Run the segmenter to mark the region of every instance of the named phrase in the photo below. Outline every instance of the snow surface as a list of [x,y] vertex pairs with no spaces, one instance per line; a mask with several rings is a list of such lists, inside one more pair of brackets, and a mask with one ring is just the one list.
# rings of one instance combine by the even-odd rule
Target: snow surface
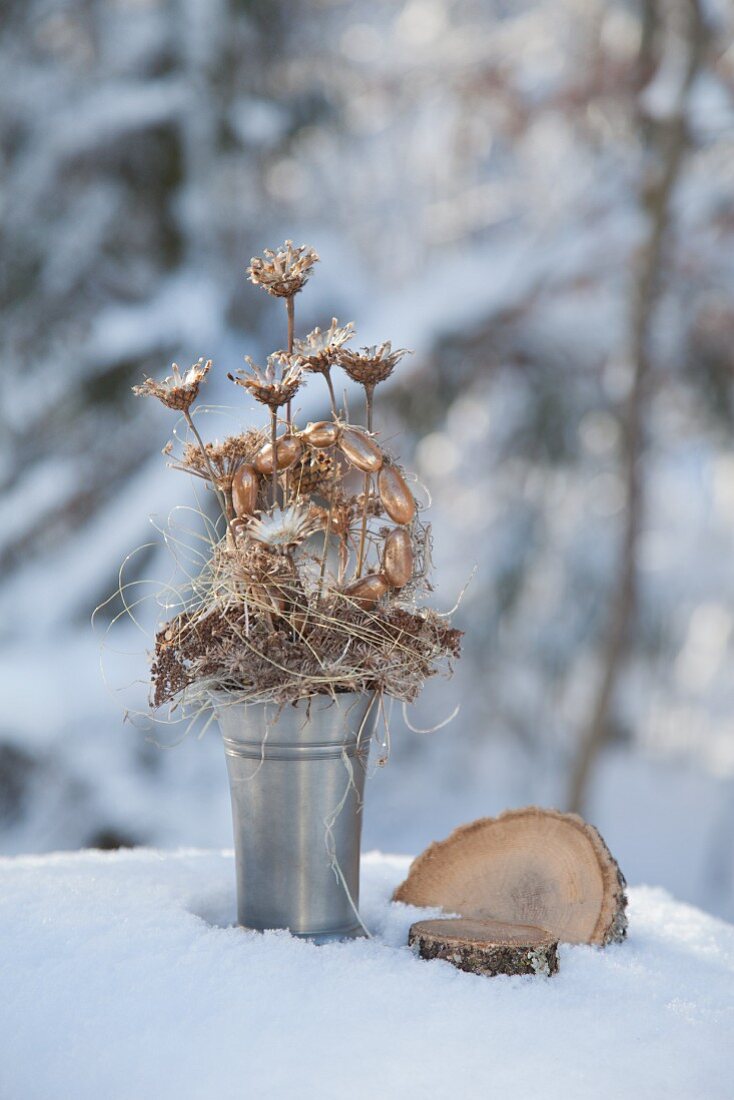
[[239,1098],[482,1098],[564,1100],[628,1096],[717,1100],[731,1097],[734,928],[655,889],[640,887],[630,890],[630,935],[627,943],[606,949],[563,946],[560,973],[552,979],[474,977],[441,962],[420,962],[405,945],[408,927],[420,911],[388,902],[391,891],[407,872],[408,858],[369,853],[363,860],[363,915],[375,938],[319,948],[280,932],[254,934],[233,927],[234,898],[232,853],[183,850],[173,853],[141,849],[0,860],[0,1035],[0,1095],[28,1100],[73,1095],[75,1100]]

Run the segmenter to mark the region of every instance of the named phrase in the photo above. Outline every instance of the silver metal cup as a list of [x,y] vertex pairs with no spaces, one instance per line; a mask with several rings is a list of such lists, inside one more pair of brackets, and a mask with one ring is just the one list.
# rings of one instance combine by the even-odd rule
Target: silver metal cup
[[319,696],[280,708],[274,704],[230,704],[223,693],[213,697],[225,748],[232,802],[239,924],[255,930],[287,928],[294,934],[321,943],[363,935],[359,914],[359,868],[364,781],[376,706],[372,695]]

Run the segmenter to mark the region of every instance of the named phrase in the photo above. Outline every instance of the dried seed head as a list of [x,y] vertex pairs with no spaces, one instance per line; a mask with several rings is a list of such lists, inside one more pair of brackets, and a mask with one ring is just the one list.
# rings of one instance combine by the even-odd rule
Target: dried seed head
[[348,501],[338,490],[334,497],[330,502],[328,507],[322,507],[312,503],[312,509],[320,514],[323,528],[329,525],[330,532],[338,537],[344,542],[349,533],[354,517]]
[[403,356],[410,353],[405,349],[397,349],[393,352],[390,340],[377,346],[365,347],[356,352],[349,349],[343,349],[339,355],[339,363],[351,379],[366,386],[372,387],[386,380],[391,374],[397,364]]
[[177,364],[172,364],[172,374],[159,383],[147,377],[142,384],[133,387],[133,393],[137,396],[153,396],[162,402],[166,407],[180,411],[188,411],[198,395],[200,385],[205,379],[212,366],[212,361],[201,359],[182,375]]
[[257,401],[268,406],[272,409],[276,409],[286,404],[296,393],[301,383],[302,373],[298,361],[285,353],[281,352],[268,356],[266,368],[259,367],[249,356],[244,357],[249,367],[234,374],[227,374],[230,380],[247,389]]
[[293,469],[290,477],[291,487],[298,496],[309,496],[315,493],[320,493],[325,496],[329,494],[334,472],[334,459],[327,451],[315,449],[308,449],[299,462]]
[[320,259],[314,248],[304,245],[296,247],[289,239],[277,250],[265,249],[262,257],[253,257],[247,272],[249,280],[255,285],[260,286],[273,296],[285,298],[290,298],[301,290],[310,276],[312,267]]
[[354,335],[354,326],[352,322],[340,327],[336,318],[332,318],[330,327],[324,333],[318,326],[304,338],[294,340],[294,352],[305,370],[317,373],[327,373],[337,360],[341,349]]
[[296,595],[292,566],[280,545],[272,545],[249,537],[251,528],[256,526],[259,521],[253,519],[247,526],[238,528],[235,553],[226,560],[223,567],[224,589],[229,594],[233,587],[241,593],[252,612],[281,615],[286,611],[289,599]]

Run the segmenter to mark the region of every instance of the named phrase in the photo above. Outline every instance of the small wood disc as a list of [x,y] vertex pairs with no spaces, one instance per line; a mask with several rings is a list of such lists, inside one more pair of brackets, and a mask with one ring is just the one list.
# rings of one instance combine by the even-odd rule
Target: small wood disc
[[597,830],[576,815],[532,807],[507,812],[496,818],[481,819],[461,827],[443,841],[432,845],[415,860],[405,881],[395,892],[394,900],[421,907],[438,907],[462,917],[544,927],[560,942],[603,944],[624,939],[627,925],[625,879]]
[[411,926],[408,942],[423,959],[441,959],[464,971],[487,976],[506,975],[539,975],[550,976],[558,971],[558,942],[545,930],[539,927],[491,921],[464,919],[437,919],[418,922]]

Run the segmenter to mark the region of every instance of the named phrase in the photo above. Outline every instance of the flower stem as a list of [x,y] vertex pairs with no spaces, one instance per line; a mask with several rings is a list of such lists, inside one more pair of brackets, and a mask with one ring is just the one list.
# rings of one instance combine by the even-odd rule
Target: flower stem
[[273,507],[278,503],[278,476],[277,453],[277,413],[276,409],[271,408],[270,412],[271,418],[271,437],[272,459],[272,485]]
[[373,429],[373,404],[374,384],[365,384],[366,406],[366,424],[368,432],[371,434]]
[[[359,578],[361,576],[364,560],[367,526],[368,506],[371,493],[372,477],[368,472],[364,474],[363,506],[360,539],[355,577]],[[366,406],[366,419],[368,432],[372,433],[372,418],[374,385],[365,384]]]
[[[287,349],[289,356],[293,354],[294,340],[294,296],[292,295],[286,299],[287,321]],[[290,398],[286,407],[286,416],[287,434],[291,434],[292,420],[292,406]],[[288,469],[285,474],[284,497],[284,506],[287,502],[289,497],[290,481],[290,472]]]
[[[286,297],[287,323],[287,350],[289,355],[293,355],[294,339],[294,296]],[[291,410],[291,399],[287,403],[287,409],[286,416],[288,428],[290,429],[292,413]]]
[[294,297],[291,296],[286,299],[286,304],[288,324],[288,334],[287,338],[288,342],[288,353],[293,354],[294,334]]
[[324,376],[328,387],[330,398],[332,413],[335,420],[337,417],[336,402],[335,393],[331,376],[330,366],[324,372]]
[[233,517],[228,508],[226,499],[217,484],[217,477],[212,465],[206,448],[200,434],[195,425],[189,409],[184,409],[183,412],[184,417],[189,427],[196,439],[209,472],[213,489],[217,497],[224,518],[229,522]]
[[325,574],[329,543],[336,499],[336,492],[339,475],[338,467],[335,464],[332,480],[330,496],[328,517],[325,529],[323,546],[320,566],[319,581],[317,595],[317,603],[321,596]]

